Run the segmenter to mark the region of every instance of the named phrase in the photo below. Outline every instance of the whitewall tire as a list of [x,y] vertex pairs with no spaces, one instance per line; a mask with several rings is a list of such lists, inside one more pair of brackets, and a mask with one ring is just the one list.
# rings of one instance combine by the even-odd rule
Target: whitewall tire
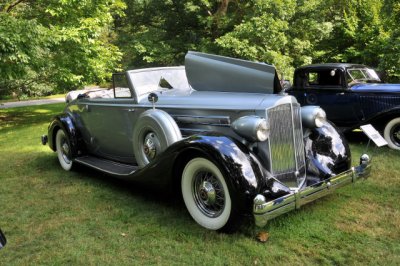
[[400,118],[395,118],[391,120],[390,120],[385,127],[384,132],[384,137],[387,142],[388,142],[388,146],[393,149],[400,150]]
[[59,162],[61,166],[64,170],[68,171],[72,170],[73,162],[71,158],[71,148],[70,143],[66,134],[63,129],[59,129],[56,134],[56,149]]
[[187,163],[183,171],[181,183],[181,188],[184,202],[191,216],[198,224],[207,229],[214,230],[219,230],[227,225],[232,212],[232,201],[227,184],[219,168],[212,162],[204,158],[199,157],[191,160]]

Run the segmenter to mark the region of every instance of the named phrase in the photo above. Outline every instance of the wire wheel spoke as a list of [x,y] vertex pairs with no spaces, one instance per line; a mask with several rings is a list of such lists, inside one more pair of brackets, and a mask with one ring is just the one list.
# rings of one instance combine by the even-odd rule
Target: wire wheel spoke
[[194,196],[195,202],[197,206],[201,211],[205,215],[212,218],[218,217],[224,209],[225,205],[225,197],[224,190],[221,183],[216,176],[212,173],[208,171],[199,171],[193,180],[193,185],[192,189]]

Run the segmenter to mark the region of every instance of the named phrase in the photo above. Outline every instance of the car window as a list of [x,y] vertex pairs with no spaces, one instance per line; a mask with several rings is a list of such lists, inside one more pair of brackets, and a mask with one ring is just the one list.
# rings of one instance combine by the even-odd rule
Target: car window
[[338,70],[334,69],[323,69],[325,70],[311,71],[306,73],[306,81],[305,86],[308,87],[313,87],[317,86],[319,87],[323,86],[334,87],[339,87],[342,85],[340,73]]
[[127,82],[126,75],[123,73],[119,74],[114,74],[113,77],[114,97],[117,98],[131,98],[132,96],[132,94],[130,90]]

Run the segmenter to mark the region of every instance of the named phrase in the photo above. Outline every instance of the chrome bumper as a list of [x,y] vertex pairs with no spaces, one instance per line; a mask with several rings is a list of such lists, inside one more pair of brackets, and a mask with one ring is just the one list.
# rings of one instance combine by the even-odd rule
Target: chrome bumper
[[333,177],[328,180],[305,188],[301,190],[293,191],[289,194],[268,202],[266,201],[264,196],[260,194],[254,198],[253,213],[256,225],[262,227],[266,225],[268,221],[278,216],[293,210],[297,209],[306,204],[333,192],[337,189],[362,178],[367,178],[370,173],[371,169],[369,158],[367,155],[362,155],[360,161],[360,165]]

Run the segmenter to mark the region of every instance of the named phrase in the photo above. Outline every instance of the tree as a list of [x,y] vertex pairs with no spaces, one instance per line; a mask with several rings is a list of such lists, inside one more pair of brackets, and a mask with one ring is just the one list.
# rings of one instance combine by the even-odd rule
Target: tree
[[247,4],[240,3],[243,1],[233,1],[199,0],[189,1],[169,0],[165,1],[157,0],[135,0],[127,2],[126,16],[122,19],[116,22],[119,39],[118,43],[122,50],[124,55],[123,64],[128,68],[133,68],[156,65],[158,66],[182,64],[184,57],[188,50],[194,50],[208,52],[219,53],[220,47],[215,43],[215,39],[232,30],[234,26],[243,17],[242,8]]
[[110,72],[116,69],[121,55],[117,47],[112,44],[113,35],[111,31],[111,27],[113,20],[112,14],[120,14],[125,5],[119,0],[93,0],[83,1],[65,0],[61,1],[43,0],[34,1],[30,0],[8,0],[0,6],[0,71],[0,88],[4,91],[18,91],[22,93],[36,94],[43,92],[43,88],[56,88],[64,90],[80,87],[87,83],[100,82],[110,77]]

